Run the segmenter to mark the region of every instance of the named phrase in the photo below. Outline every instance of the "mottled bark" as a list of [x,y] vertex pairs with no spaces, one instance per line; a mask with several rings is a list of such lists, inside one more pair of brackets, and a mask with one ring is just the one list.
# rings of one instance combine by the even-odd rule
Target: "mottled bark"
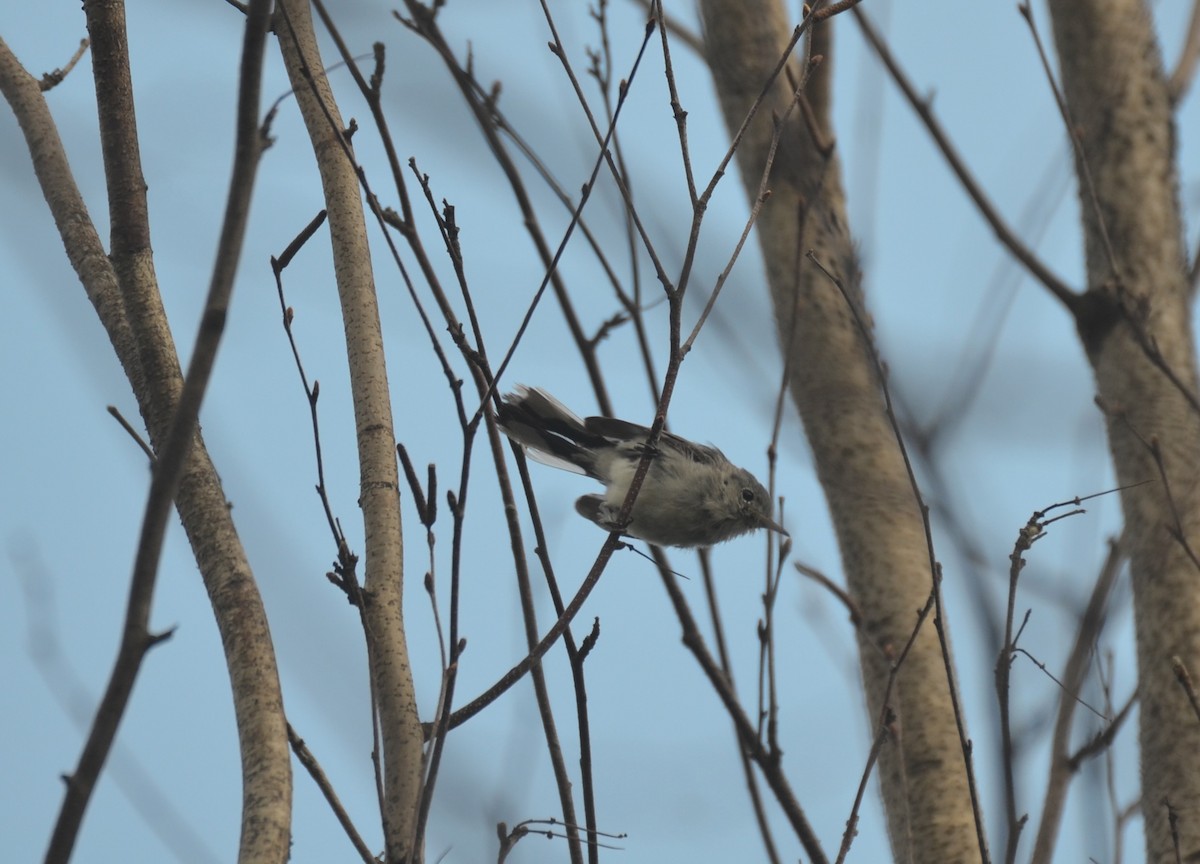
[[286,0],[279,7],[276,26],[282,53],[315,152],[327,208],[334,266],[345,331],[360,462],[360,503],[364,518],[365,551],[364,617],[373,693],[382,743],[385,833],[388,862],[420,861],[422,850],[411,848],[421,781],[422,738],[403,621],[403,552],[395,437],[379,313],[358,178],[349,153],[351,144],[343,134],[343,122],[323,70],[307,2]]
[[[1106,414],[1110,447],[1120,484],[1150,483],[1122,492],[1134,592],[1139,675],[1142,800],[1148,862],[1176,861],[1167,807],[1178,813],[1182,861],[1200,860],[1200,726],[1172,672],[1172,658],[1178,656],[1194,675],[1200,668],[1200,572],[1176,530],[1194,550],[1200,548],[1200,417],[1195,406],[1197,376],[1177,182],[1175,136],[1169,92],[1148,9],[1140,0],[1052,0],[1051,6],[1065,98],[1082,147],[1077,163],[1086,249],[1088,287],[1078,324]],[[1156,446],[1166,480],[1160,483]]]
[[[869,348],[841,291],[804,256],[809,250],[842,281],[854,303],[864,304],[849,228],[837,154],[825,155],[795,110],[787,119],[769,184],[771,193],[757,225],[780,339],[790,371],[791,396],[798,407],[836,527],[847,583],[864,619],[859,634],[862,672],[872,728],[878,722],[890,667],[878,646],[901,651],[932,588],[932,575],[920,510],[888,418]],[[955,862],[981,859],[963,756],[951,706],[948,682],[934,627],[926,623],[902,669],[889,702],[897,717],[898,737],[883,749],[879,772],[896,862]],[[781,5],[774,0],[704,0],[705,50],[729,128],[737,130],[791,35]],[[793,90],[786,78],[776,81],[737,153],[742,176],[751,197],[757,192],[776,118],[786,112]],[[825,141],[833,141],[829,120],[831,58],[827,24],[820,27],[814,52],[825,56],[805,91]],[[801,63],[792,62],[792,81],[802,80]]]
[[[86,9],[92,39],[113,233],[111,259],[106,253],[74,179],[54,122],[37,83],[0,40],[0,87],[22,128],[37,177],[69,259],[110,340],[131,385],[153,445],[157,448],[166,437],[183,384],[179,361],[154,274],[144,183],[140,165],[122,3],[90,3]],[[238,861],[285,862],[290,852],[291,771],[278,670],[262,600],[232,519],[222,487],[201,435],[196,432],[174,499],[212,606],[224,648],[238,730],[242,767],[243,809]]]

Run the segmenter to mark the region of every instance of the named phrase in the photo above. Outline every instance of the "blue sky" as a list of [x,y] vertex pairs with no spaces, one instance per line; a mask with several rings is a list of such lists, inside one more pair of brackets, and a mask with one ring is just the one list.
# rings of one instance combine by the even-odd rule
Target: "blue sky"
[[[920,420],[937,415],[960,370],[980,356],[976,318],[999,324],[994,360],[939,459],[955,491],[954,512],[977,534],[985,561],[972,567],[938,531],[954,642],[994,845],[1001,844],[992,668],[998,646],[982,642],[969,597],[971,579],[1000,598],[1015,534],[1035,509],[1112,485],[1090,374],[1066,314],[1009,262],[847,20],[838,29],[836,127],[872,311],[897,394]],[[0,278],[9,312],[0,319],[0,369],[6,406],[0,504],[0,653],[8,705],[0,714],[0,832],[14,861],[40,856],[115,650],[149,474],[141,453],[104,411],[112,403],[133,421],[138,412],[104,334],[65,259],[10,112],[1,110]],[[239,281],[202,424],[268,608],[290,720],[315,751],[371,845],[377,845],[363,646],[356,616],[323,577],[334,555],[317,498],[307,409],[282,329],[269,263],[321,207],[316,171],[292,101],[284,101],[262,166]],[[679,640],[679,629],[651,565],[628,553],[614,559],[580,620],[600,616],[603,635],[587,666],[601,829],[623,834],[621,861],[750,860],[762,855],[727,719]],[[170,528],[152,623],[178,630],[144,665],[114,756],[89,810],[75,860],[230,861],[236,848],[241,794],[237,744],[217,629],[181,530]],[[898,56],[1000,208],[1059,275],[1079,285],[1081,255],[1065,139],[1024,22],[1008,4],[926,3],[902,15],[867,0]],[[178,345],[186,357],[209,278],[229,169],[241,16],[225,3],[131,3],[127,12],[157,270]],[[436,197],[456,204],[468,274],[494,357],[506,347],[542,274],[501,177],[436,57],[379,4],[345,3],[332,8],[353,51],[388,45],[386,99],[400,153],[430,175]],[[851,632],[840,607],[818,587],[787,574],[777,608],[783,699],[780,730],[790,779],[828,850],[836,849],[869,744]],[[684,365],[669,417],[674,431],[718,446],[762,477],[780,364],[756,250],[749,243],[708,328]],[[429,834],[429,859],[470,862],[495,859],[495,822],[547,817],[558,811],[530,686],[524,682],[450,739]],[[503,80],[502,108],[569,190],[585,181],[595,152],[534,4],[451,0],[442,25],[486,81]],[[306,371],[321,382],[323,438],[333,505],[354,548],[362,549],[343,339],[325,236],[319,233],[286,274]],[[494,484],[481,474],[473,485],[464,568],[462,699],[478,693],[523,655],[523,636]],[[397,432],[418,466],[436,461],[443,490],[455,482],[459,440],[449,397],[396,271],[373,236]],[[1086,595],[1119,517],[1112,497],[1054,528],[1029,557],[1020,603],[1035,610],[1022,644],[1055,670],[1069,648],[1071,603]],[[678,267],[690,217],[659,58],[653,51],[635,81],[620,131],[639,206],[668,268]],[[798,420],[786,412],[777,479],[798,558],[838,578],[838,554]],[[718,587],[741,694],[753,700],[764,542],[747,537],[714,550]],[[591,481],[531,466],[557,570],[567,591],[584,576],[605,536],[571,509]],[[544,302],[506,380],[544,386],[581,414],[596,408],[556,308]],[[108,221],[87,58],[48,98],[101,237]],[[0,7],[0,33],[34,75],[62,65],[85,32],[78,4],[46,4],[35,16],[13,3]],[[425,719],[437,689],[437,645],[420,579],[429,555],[406,493],[409,640]],[[697,173],[706,177],[727,147],[706,70],[680,45],[674,54]],[[726,262],[747,217],[741,186],[731,173],[709,208],[693,290],[706,292]],[[318,861],[353,853],[309,781],[296,771],[293,861]],[[600,350],[618,415],[640,422],[652,414],[630,333],[619,330]],[[1060,860],[1111,859],[1109,840],[1086,827],[1101,776],[1087,774],[1070,799]],[[615,302],[576,236],[561,268],[590,330],[615,311]],[[333,73],[344,116],[359,118],[358,152],[380,193],[389,187],[364,107],[346,73]],[[1118,700],[1132,688],[1134,665],[1127,588],[1105,634]],[[1198,101],[1193,94],[1180,113],[1182,195],[1196,242]],[[1029,664],[1017,664],[1018,725],[1036,726],[1055,698],[1054,685]],[[586,213],[616,261],[627,262],[618,197],[604,183]],[[577,69],[599,37],[582,4],[550,4]],[[642,16],[633,3],[613,3],[611,36],[617,70],[627,69],[642,36]],[[887,837],[872,795],[850,860],[882,860]],[[1122,802],[1137,794],[1133,725],[1113,750]],[[1045,742],[1030,745],[1021,806],[1039,812]],[[511,861],[563,861],[563,845],[529,837]],[[549,237],[560,237],[567,214],[541,189],[537,201]],[[288,89],[277,51],[269,53],[264,93],[268,102]],[[435,567],[446,602],[450,527],[440,523]],[[555,705],[573,769],[572,702],[565,687]],[[665,355],[665,311],[647,313],[661,371]],[[1160,33],[1182,32],[1182,4],[1161,4]],[[1126,861],[1141,857],[1140,823],[1127,833]],[[567,664],[551,651],[546,674],[561,684]],[[800,854],[777,815],[784,858]],[[704,585],[695,578],[683,587],[700,611]],[[695,558],[676,554],[675,569],[695,573]],[[691,4],[668,5],[694,27]],[[552,621],[543,591],[539,624]],[[426,218],[428,249],[440,247]]]

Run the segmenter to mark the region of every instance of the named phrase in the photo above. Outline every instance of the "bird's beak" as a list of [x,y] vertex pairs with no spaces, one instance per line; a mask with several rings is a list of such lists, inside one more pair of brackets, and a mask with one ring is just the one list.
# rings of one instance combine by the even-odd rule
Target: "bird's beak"
[[776,532],[786,537],[790,537],[789,532],[764,514],[759,513],[758,516],[761,526],[765,528]]

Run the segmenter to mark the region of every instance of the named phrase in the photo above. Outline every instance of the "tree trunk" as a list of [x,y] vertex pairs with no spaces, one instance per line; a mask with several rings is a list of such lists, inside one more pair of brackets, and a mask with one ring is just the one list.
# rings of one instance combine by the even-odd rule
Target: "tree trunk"
[[[771,192],[757,225],[781,342],[790,373],[790,392],[801,416],[837,531],[848,586],[863,618],[859,636],[861,664],[872,728],[878,727],[891,664],[908,640],[933,587],[933,576],[920,508],[886,412],[872,354],[846,298],[826,275],[803,256],[810,250],[842,282],[851,301],[864,310],[859,273],[847,222],[838,158],[813,137],[797,110],[786,118],[769,184]],[[947,673],[934,627],[927,621],[904,664],[887,703],[896,716],[894,737],[881,753],[880,776],[895,861],[902,862],[959,862],[980,859],[980,838],[976,830],[962,748],[953,713]],[[706,52],[729,129],[738,129],[786,45],[790,30],[779,2],[708,0],[702,4]],[[787,111],[794,88],[783,75],[775,81],[737,152],[741,173],[751,198],[756,196],[775,123]],[[832,143],[829,120],[831,63],[828,24],[821,24],[811,53],[824,55],[805,90],[822,138]],[[806,73],[793,60],[790,79],[798,84]]]
[[380,320],[359,184],[348,137],[323,69],[307,1],[285,0],[278,8],[276,29],[283,57],[315,152],[327,208],[334,266],[345,331],[360,462],[360,505],[363,510],[366,553],[363,610],[377,727],[382,746],[383,818],[388,863],[421,861],[421,850],[412,848],[420,790],[423,740],[403,622],[403,551],[395,436]]
[[1194,674],[1200,671],[1200,568],[1193,554],[1200,539],[1200,415],[1196,409],[1197,374],[1177,181],[1172,105],[1148,10],[1140,0],[1052,0],[1051,6],[1065,98],[1082,150],[1077,159],[1089,283],[1077,324],[1095,374],[1117,476],[1122,485],[1142,484],[1122,493],[1133,581],[1138,652],[1142,802],[1148,862],[1177,861],[1168,813],[1177,813],[1182,861],[1200,857],[1200,725],[1171,669],[1175,656]]

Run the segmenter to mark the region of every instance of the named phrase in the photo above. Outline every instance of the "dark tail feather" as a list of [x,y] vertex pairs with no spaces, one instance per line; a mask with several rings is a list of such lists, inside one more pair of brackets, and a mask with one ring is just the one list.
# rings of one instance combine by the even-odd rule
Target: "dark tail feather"
[[595,477],[595,463],[594,448],[608,446],[606,439],[587,430],[582,420],[542,390],[534,388],[518,387],[514,392],[503,397],[497,413],[498,426],[511,438],[527,448],[531,457],[547,464]]

